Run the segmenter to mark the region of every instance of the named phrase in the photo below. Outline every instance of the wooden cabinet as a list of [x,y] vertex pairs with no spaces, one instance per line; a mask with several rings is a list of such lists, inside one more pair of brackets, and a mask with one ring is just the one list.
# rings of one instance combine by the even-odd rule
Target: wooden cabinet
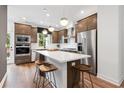
[[80,32],[88,30],[87,29],[87,20],[89,19],[86,18],[78,22],[78,25],[77,23],[76,28],[77,32]]
[[[61,42],[64,41],[64,43],[67,43],[67,39],[65,39],[64,38],[67,37],[67,29],[63,29],[63,30],[58,31],[58,37],[59,43],[63,43]],[[61,40],[63,39],[64,39],[65,40]]]
[[59,37],[58,34],[59,36],[58,31],[54,31],[53,33],[52,31],[52,43],[59,43],[59,39],[57,38]]
[[97,27],[97,15],[95,15],[97,14],[93,15],[89,17],[88,16],[87,23],[87,29],[90,30],[98,28]]
[[59,31],[60,32],[60,36],[62,36],[66,37],[67,35],[67,29],[64,29]]
[[15,59],[15,64],[18,64],[29,63],[31,62],[31,56],[16,56]]
[[31,43],[37,43],[37,27],[32,27],[31,36]]
[[76,38],[75,38],[77,42],[77,33],[90,30],[95,29],[97,29],[97,14],[93,14],[93,15],[87,17],[77,22],[76,26],[75,24],[76,34]]
[[76,31],[77,33],[80,32],[86,31],[94,29],[97,29],[97,14],[94,14],[90,16],[83,19],[79,21],[78,22],[76,26]]
[[15,34],[28,35],[30,35],[32,30],[31,27],[32,29],[31,25],[28,25],[19,23],[15,23]]
[[[64,30],[56,31],[52,32],[52,42],[55,43],[61,43],[62,41],[62,37],[64,37],[62,36],[67,37],[67,29],[62,29]],[[66,42],[68,41],[63,38],[64,39],[64,43],[68,43]]]

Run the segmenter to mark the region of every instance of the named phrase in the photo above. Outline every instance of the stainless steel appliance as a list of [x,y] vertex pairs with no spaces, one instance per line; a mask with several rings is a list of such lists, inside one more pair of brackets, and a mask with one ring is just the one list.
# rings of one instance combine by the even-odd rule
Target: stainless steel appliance
[[31,41],[31,37],[28,35],[16,35],[16,43],[30,43]]
[[97,74],[97,57],[96,59],[97,55],[97,43],[96,39],[97,41],[96,37],[97,39],[96,34],[97,34],[96,29],[93,29],[93,30],[81,32],[77,34],[77,39],[78,47],[77,47],[79,52],[83,54],[86,54],[91,55],[91,58],[85,59],[87,60],[82,60],[82,63],[86,64],[90,64],[92,68],[91,69],[91,73],[96,74]]
[[16,47],[16,56],[26,56],[30,55],[30,45],[28,44],[17,44]]

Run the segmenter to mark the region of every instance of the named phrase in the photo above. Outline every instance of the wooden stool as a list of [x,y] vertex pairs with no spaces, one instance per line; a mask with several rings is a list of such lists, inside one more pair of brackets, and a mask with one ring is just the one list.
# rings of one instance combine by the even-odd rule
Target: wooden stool
[[42,65],[44,63],[42,61],[38,60],[36,60],[35,63],[36,69],[34,77],[33,82],[36,83],[36,87],[37,86],[38,80],[39,70],[38,66]]
[[[82,87],[85,87],[84,78],[84,72],[85,72],[89,74],[90,82],[93,89],[93,84],[90,73],[91,67],[90,65],[82,64],[78,64],[80,65],[73,66],[73,75],[74,79],[72,80],[76,80],[76,71],[77,71],[81,72],[79,73],[82,74],[82,78],[81,83],[82,81]],[[75,82],[74,81],[72,87],[76,86],[75,85]],[[78,81],[78,83],[79,83],[79,82]]]
[[[54,73],[57,69],[58,68],[53,65],[54,64],[47,63],[46,62],[44,63],[43,64],[39,66],[39,69],[41,73],[45,73],[44,77],[42,79],[43,79],[42,84],[43,89],[44,88],[48,85],[50,84],[51,86],[56,88],[57,87],[56,82],[55,76]],[[41,77],[39,81],[38,87],[40,87],[41,80]],[[46,85],[44,84],[47,83]],[[43,75],[42,74],[42,76],[43,76]]]

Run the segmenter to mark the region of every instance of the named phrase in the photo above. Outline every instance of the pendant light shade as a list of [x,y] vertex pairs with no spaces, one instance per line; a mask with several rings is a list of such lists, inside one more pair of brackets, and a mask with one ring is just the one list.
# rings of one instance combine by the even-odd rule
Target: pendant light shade
[[63,26],[67,26],[68,22],[68,19],[64,17],[60,19],[60,24]]
[[46,29],[45,29],[41,32],[45,35],[48,33]]
[[53,32],[55,29],[51,26],[49,26],[48,30],[51,32]]

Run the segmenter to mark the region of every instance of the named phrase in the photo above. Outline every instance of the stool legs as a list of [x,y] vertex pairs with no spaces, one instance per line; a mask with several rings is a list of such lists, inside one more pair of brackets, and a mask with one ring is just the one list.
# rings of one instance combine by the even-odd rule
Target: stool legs
[[[54,72],[47,72],[46,77],[43,77],[43,80],[41,81],[41,76],[39,82],[38,81],[38,86],[39,88],[41,83],[42,83],[42,88],[44,88],[48,86],[49,84],[53,86],[51,87],[53,87],[57,88],[56,83],[55,75]],[[49,83],[46,83],[47,82]]]
[[82,87],[84,88],[84,72],[82,72],[82,81],[81,79],[82,83]]
[[55,73],[53,71],[53,76],[54,82],[54,86],[57,88],[56,84]]
[[37,71],[37,67],[35,73],[33,80],[34,84],[35,82]]
[[34,83],[36,83],[36,87],[38,87],[38,84],[39,80],[38,82],[39,73],[37,65],[36,68],[35,74],[33,80]]
[[[73,69],[73,80],[74,80],[72,84],[72,89],[77,83],[78,85],[80,80],[81,83],[81,86],[79,85],[79,87],[81,87],[85,88],[83,87],[88,87],[85,83],[84,72],[82,71],[80,71],[80,75],[81,75],[80,79],[78,82],[75,82],[77,74],[76,76],[76,70]],[[90,72],[87,72],[89,77],[90,85],[91,83],[92,88],[94,88],[91,76]]]
[[94,88],[93,84],[90,73],[88,73],[89,75],[90,80],[92,87],[93,88]]

